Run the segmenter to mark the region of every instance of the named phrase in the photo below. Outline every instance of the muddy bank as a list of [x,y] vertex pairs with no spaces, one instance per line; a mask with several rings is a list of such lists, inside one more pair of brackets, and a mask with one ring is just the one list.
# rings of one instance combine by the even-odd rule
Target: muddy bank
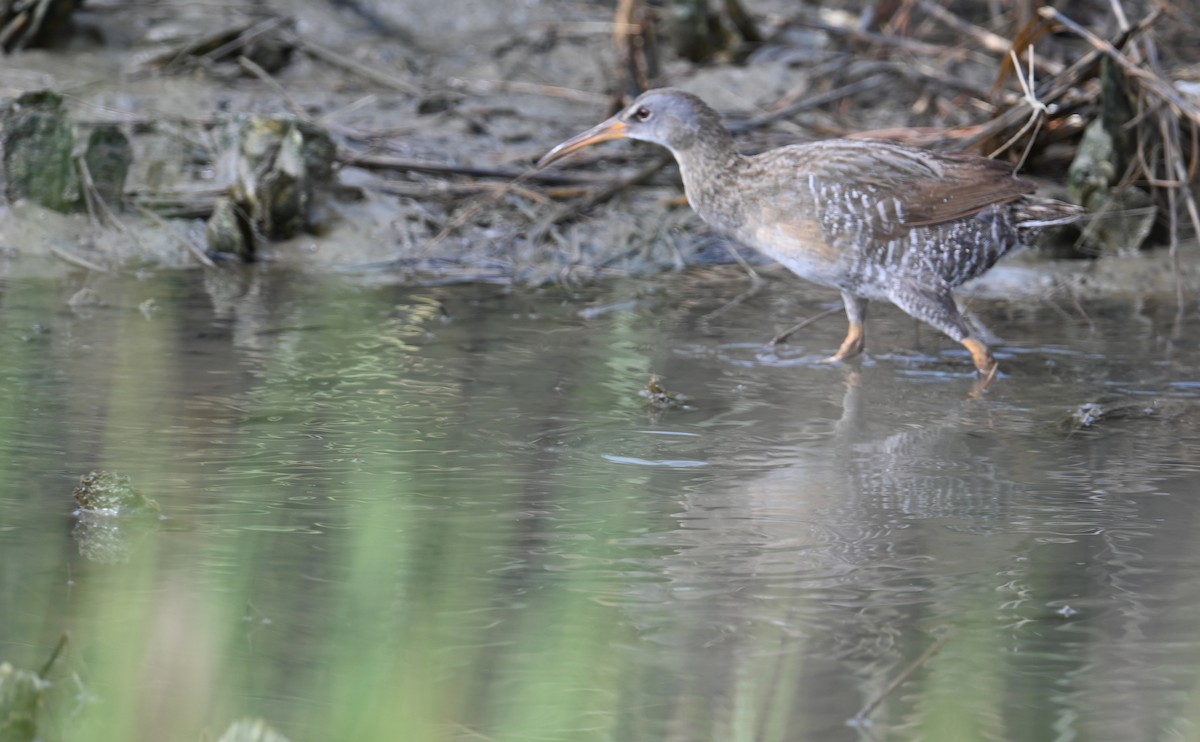
[[[620,82],[611,8],[588,3],[521,0],[487,4],[452,0],[433,4],[297,2],[278,7],[258,2],[239,9],[168,1],[150,6],[92,2],[75,12],[73,31],[52,48],[17,51],[7,58],[0,79],[0,105],[30,90],[49,89],[62,93],[79,141],[101,125],[117,125],[134,146],[123,208],[111,222],[84,211],[62,214],[23,200],[0,203],[0,272],[8,276],[89,270],[175,269],[200,266],[214,239],[206,221],[219,201],[240,187],[222,159],[229,147],[228,128],[241,117],[284,117],[321,127],[337,146],[333,179],[310,207],[297,237],[258,240],[251,258],[304,271],[336,272],[371,283],[475,280],[529,284],[647,274],[730,259],[729,247],[675,200],[681,194],[673,164],[651,169],[658,154],[645,145],[615,144],[577,158],[570,166],[524,179],[546,148],[607,115]],[[658,80],[699,93],[737,124],[753,122],[783,98],[814,98],[838,85],[855,87],[842,97],[745,130],[738,142],[749,152],[791,141],[897,126],[972,125],[978,116],[933,91],[934,72],[916,65],[896,78],[897,61],[848,52],[838,32],[790,22],[791,5],[766,1],[749,7],[769,39],[736,63],[696,64],[662,51]],[[1048,263],[1037,251],[1007,262],[972,289],[993,296],[1175,291],[1175,267],[1164,249],[1141,254]],[[990,85],[987,64],[966,58],[947,63],[956,85],[976,90]],[[643,182],[585,209],[574,198],[641,174]],[[1062,152],[1049,147],[1028,164],[1033,173],[1063,175]],[[1197,291],[1196,244],[1181,246],[1185,290]],[[821,24],[837,20],[836,13],[812,11]],[[253,208],[234,200],[235,212]]]

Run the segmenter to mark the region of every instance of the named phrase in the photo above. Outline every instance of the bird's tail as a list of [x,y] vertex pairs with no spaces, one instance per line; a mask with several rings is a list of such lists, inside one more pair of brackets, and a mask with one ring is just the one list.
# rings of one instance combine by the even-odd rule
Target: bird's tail
[[1015,204],[1013,213],[1015,225],[1020,232],[1035,232],[1050,227],[1068,224],[1078,221],[1087,213],[1084,207],[1056,200],[1040,198],[1025,198]]

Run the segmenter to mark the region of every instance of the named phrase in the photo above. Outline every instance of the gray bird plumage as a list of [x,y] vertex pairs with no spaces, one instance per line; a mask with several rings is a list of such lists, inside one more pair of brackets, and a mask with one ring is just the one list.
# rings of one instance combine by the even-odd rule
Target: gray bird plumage
[[883,298],[966,346],[981,374],[993,375],[996,363],[986,345],[975,336],[955,304],[952,289],[990,269],[1003,255],[1026,243],[1044,227],[1076,220],[1082,214],[1080,207],[1031,195],[1037,186],[1014,175],[1009,164],[972,155],[940,153],[884,141],[841,139],[787,146],[751,156],[738,155],[732,137],[716,112],[695,95],[664,87],[646,92],[613,118],[555,147],[538,163],[541,167],[589,144],[615,138],[632,138],[668,147],[678,163],[689,203],[707,224],[776,260],[801,277],[840,290],[851,322],[846,339],[831,360],[842,360],[862,351],[867,300]]

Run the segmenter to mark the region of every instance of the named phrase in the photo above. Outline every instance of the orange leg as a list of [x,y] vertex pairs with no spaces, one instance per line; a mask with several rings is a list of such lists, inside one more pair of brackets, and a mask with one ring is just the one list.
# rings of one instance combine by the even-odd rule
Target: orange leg
[[837,353],[828,359],[829,362],[838,362],[860,354],[864,347],[867,300],[844,291],[842,297],[849,322],[848,332]]
[[982,376],[989,380],[997,373],[998,365],[989,348],[982,341],[970,334],[961,341],[962,345],[967,348],[971,355],[977,369]]
[[849,326],[848,332],[837,353],[827,360],[831,362],[838,362],[860,354],[864,348],[865,330],[864,325],[859,322],[851,322]]

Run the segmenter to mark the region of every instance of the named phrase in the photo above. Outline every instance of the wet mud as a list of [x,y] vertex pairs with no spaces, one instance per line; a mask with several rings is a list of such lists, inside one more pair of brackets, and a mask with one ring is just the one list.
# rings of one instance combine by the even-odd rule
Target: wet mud
[[[0,74],[0,104],[8,105],[30,91],[51,90],[61,95],[80,143],[97,131],[121,131],[134,148],[122,200],[111,219],[93,209],[54,209],[21,199],[0,202],[0,275],[183,268],[246,260],[303,271],[335,272],[365,283],[428,283],[475,281],[532,285],[650,274],[697,264],[732,262],[735,246],[710,232],[680,200],[677,172],[646,144],[614,143],[575,158],[570,166],[536,174],[531,166],[550,146],[611,112],[619,62],[611,8],[588,3],[520,0],[483,4],[460,0],[432,3],[340,3],[306,0],[282,6],[251,2],[242,7],[170,1],[149,5],[91,2],[75,10],[69,31],[47,48],[13,50]],[[747,57],[698,64],[664,52],[657,79],[696,92],[726,114],[746,152],[810,138],[898,126],[967,125],[973,120],[969,110],[921,110],[930,73],[917,70],[907,86],[879,76],[886,63],[846,53],[829,31],[780,21],[790,6],[767,2],[750,8],[773,33]],[[1048,260],[1049,252],[1030,251],[1005,263],[966,292],[988,297],[1196,292],[1196,244],[1190,240],[1172,257],[1164,250],[1119,250],[1101,260]],[[254,185],[268,178],[252,167],[229,165],[230,130],[249,121],[289,120],[327,132],[337,151],[321,197],[279,196],[302,203],[303,213],[275,217],[296,228],[276,231],[269,222],[275,196],[256,196]],[[848,99],[763,126],[750,126],[769,104],[797,91],[816,95],[834,73],[853,88]],[[1066,191],[1053,149],[1029,166],[1055,196]],[[984,70],[961,64],[956,84],[976,88],[990,84]],[[602,192],[592,206],[576,197]],[[247,192],[245,169],[259,177]]]

